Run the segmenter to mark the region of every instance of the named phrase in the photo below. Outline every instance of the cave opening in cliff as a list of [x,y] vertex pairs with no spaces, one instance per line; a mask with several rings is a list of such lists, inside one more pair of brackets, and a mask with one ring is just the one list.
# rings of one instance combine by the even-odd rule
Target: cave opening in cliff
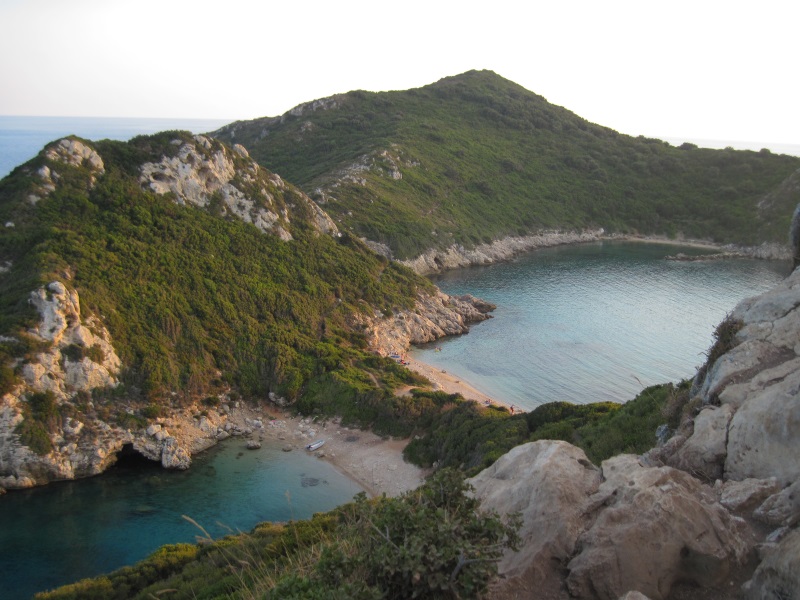
[[135,449],[132,442],[124,445],[117,453],[117,458],[115,463],[112,468],[116,470],[120,470],[135,471],[147,469],[161,469],[161,465],[160,461],[155,461],[148,458]]

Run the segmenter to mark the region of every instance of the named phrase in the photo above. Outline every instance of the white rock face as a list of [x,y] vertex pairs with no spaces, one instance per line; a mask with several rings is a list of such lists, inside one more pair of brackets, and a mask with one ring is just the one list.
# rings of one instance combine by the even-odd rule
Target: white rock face
[[[278,198],[278,192],[288,189],[281,178],[262,169],[252,160],[242,146],[237,146],[232,153],[224,146],[199,135],[194,137],[192,142],[182,143],[176,156],[163,158],[159,163],[145,163],[141,168],[140,182],[142,186],[158,194],[174,193],[178,204],[190,204],[206,208],[217,201],[216,209],[254,225],[262,231],[272,233],[287,241],[293,239],[287,229],[292,211],[301,207],[287,205]],[[311,217],[318,230],[324,233],[335,234],[338,230],[332,220],[317,205],[298,190],[294,195]],[[245,158],[244,164],[235,162]]]
[[[30,388],[37,392],[52,391],[59,399],[63,400],[79,391],[87,391],[99,387],[113,387],[117,385],[117,378],[121,363],[111,343],[110,333],[94,318],[89,317],[85,326],[80,313],[80,302],[77,292],[67,289],[63,283],[55,281],[44,288],[32,291],[29,302],[39,311],[40,321],[29,333],[52,344],[48,350],[37,355],[34,362],[23,364],[22,377]],[[63,354],[70,347],[76,351],[90,353],[95,359],[84,356],[78,359]]]
[[490,318],[489,312],[496,307],[469,295],[459,296],[450,296],[438,291],[435,295],[419,294],[413,310],[401,310],[387,317],[377,312],[369,318],[362,315],[354,315],[353,320],[360,320],[358,324],[365,333],[369,347],[385,355],[397,352],[402,352],[411,344],[420,344],[436,340],[445,336],[465,333],[469,331],[469,324]]
[[581,232],[545,232],[536,235],[517,237],[510,237],[487,244],[481,244],[472,249],[467,249],[460,245],[454,245],[445,250],[430,249],[413,260],[399,261],[418,273],[425,275],[468,266],[490,264],[509,260],[518,254],[538,248],[582,242],[596,241],[603,236],[604,230],[600,229],[595,231]]
[[56,145],[48,149],[45,154],[49,160],[63,162],[75,166],[86,166],[92,171],[97,174],[103,174],[105,171],[103,160],[96,151],[79,141],[65,138],[60,140]]

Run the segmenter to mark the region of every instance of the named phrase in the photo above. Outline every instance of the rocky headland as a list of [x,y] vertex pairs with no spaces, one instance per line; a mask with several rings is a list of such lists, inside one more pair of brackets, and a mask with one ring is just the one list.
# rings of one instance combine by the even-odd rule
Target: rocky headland
[[[167,468],[188,469],[191,463],[191,456],[228,437],[232,431],[246,432],[247,426],[230,420],[231,408],[239,404],[227,394],[219,394],[217,407],[199,403],[183,406],[168,397],[162,403],[163,415],[137,427],[129,427],[134,421],[124,416],[136,413],[137,406],[128,402],[117,403],[112,407],[95,405],[90,396],[91,390],[115,387],[122,364],[112,344],[111,336],[96,317],[89,317],[85,324],[81,319],[78,293],[61,282],[56,281],[31,293],[31,302],[39,311],[40,321],[28,334],[41,342],[44,349],[22,367],[23,384],[0,399],[0,489],[21,489],[55,481],[97,475],[113,464],[117,454],[126,446]],[[421,343],[468,331],[469,323],[485,319],[493,306],[469,296],[453,297],[438,292],[434,295],[421,294],[414,309],[400,311],[388,316],[376,311],[371,317],[354,317],[355,324],[362,328],[372,349],[385,355],[408,347],[409,343]],[[31,395],[49,393],[65,413],[72,415],[57,424],[54,431],[48,434],[49,451],[36,453],[22,438],[20,428]],[[286,406],[286,400],[271,395],[269,400],[278,407]]]
[[[59,278],[29,292],[28,302],[39,319],[25,331],[2,339],[3,343],[21,348],[15,365],[21,379],[14,388],[0,397],[0,491],[38,486],[53,481],[98,475],[115,462],[118,453],[128,448],[168,468],[187,469],[192,455],[237,432],[246,432],[249,426],[231,417],[236,401],[228,390],[217,395],[214,402],[187,401],[185,395],[173,391],[167,397],[151,399],[159,414],[141,417],[147,407],[124,397],[102,402],[92,398],[96,390],[108,395],[118,384],[125,367],[102,317],[82,307],[69,269],[64,269]],[[171,198],[174,202],[212,210],[221,217],[249,222],[265,234],[275,235],[286,243],[293,243],[289,229],[294,219],[310,223],[317,235],[340,236],[335,224],[313,201],[252,161],[241,146],[231,148],[202,136],[182,137],[171,140],[172,150],[159,161],[143,163],[138,169],[138,184],[142,189]],[[492,306],[468,296],[455,298],[438,292],[419,293],[413,308],[386,313],[354,314],[351,325],[364,332],[371,350],[386,354],[420,343],[468,331],[469,323],[487,318]],[[32,189],[25,201],[31,208],[58,189],[64,168],[79,166],[85,170],[85,188],[92,189],[107,171],[102,158],[88,143],[67,137],[45,149],[46,164],[28,173]],[[36,426],[25,422],[32,412],[36,412]],[[274,396],[271,401],[280,406],[286,401]]]

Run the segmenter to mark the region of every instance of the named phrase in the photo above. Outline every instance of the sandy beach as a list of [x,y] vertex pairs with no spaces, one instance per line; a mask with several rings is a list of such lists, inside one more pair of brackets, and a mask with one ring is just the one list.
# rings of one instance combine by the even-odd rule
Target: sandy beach
[[[340,472],[354,481],[371,496],[396,496],[417,487],[423,483],[429,472],[403,460],[403,450],[410,440],[383,438],[371,432],[341,426],[339,418],[325,419],[296,416],[287,410],[269,406],[254,410],[248,407],[235,408],[231,413],[230,420],[253,432],[246,439],[263,441],[273,440],[282,445],[285,451],[308,452],[305,447],[314,441],[324,439],[326,443],[313,453],[320,459],[328,461]],[[463,397],[483,403],[503,404],[476,390],[466,382],[448,373],[413,358],[408,358],[408,368],[424,376],[432,382],[432,389],[451,393],[460,393]],[[397,390],[398,395],[410,393],[410,386]]]
[[[479,391],[463,380],[445,371],[418,360],[410,356],[406,356],[407,366],[409,369],[427,378],[432,384],[432,389],[439,391],[443,391],[449,394],[461,394],[465,399],[474,400],[482,404],[492,404],[500,406],[510,407],[510,405],[495,399]],[[411,386],[398,390],[398,395],[410,392]]]
[[251,433],[244,435],[242,441],[277,442],[286,452],[308,452],[306,445],[318,440],[325,440],[324,445],[312,453],[320,459],[328,461],[340,472],[354,481],[371,496],[395,496],[417,487],[424,482],[427,471],[404,461],[402,453],[409,440],[383,438],[371,432],[341,426],[340,419],[321,419],[297,416],[273,407],[261,407],[255,410],[249,407],[241,407],[231,411],[230,420]]

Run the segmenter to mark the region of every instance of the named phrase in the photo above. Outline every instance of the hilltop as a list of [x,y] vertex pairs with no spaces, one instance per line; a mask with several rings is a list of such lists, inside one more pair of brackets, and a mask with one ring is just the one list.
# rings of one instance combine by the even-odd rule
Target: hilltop
[[490,71],[472,71],[416,89],[378,93],[354,91],[302,104],[282,116],[235,122],[211,134],[219,139],[244,145],[259,163],[287,177],[321,205],[341,229],[369,241],[388,256],[411,262],[427,252],[426,265],[445,263],[448,250],[460,252],[511,237],[537,235],[547,231],[574,232],[603,229],[606,233],[651,234],[750,245],[772,242],[784,244],[800,175],[800,158],[762,152],[702,149],[688,143],[676,148],[660,140],[628,136],[589,121]]

